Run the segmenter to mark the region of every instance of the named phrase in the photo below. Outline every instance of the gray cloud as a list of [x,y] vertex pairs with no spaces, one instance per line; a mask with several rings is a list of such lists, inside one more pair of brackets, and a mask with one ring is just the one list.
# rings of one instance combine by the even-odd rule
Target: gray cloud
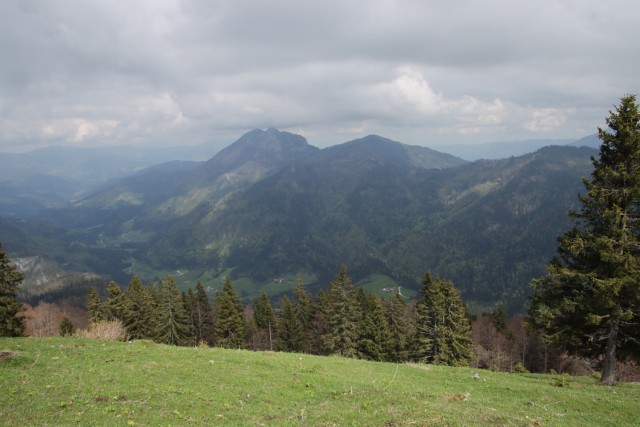
[[631,0],[595,1],[460,0],[455,2],[410,0],[372,0],[305,2],[293,0],[259,1],[152,0],[128,2],[54,0],[46,2],[9,0],[0,2],[0,53],[4,61],[0,71],[0,151],[13,151],[53,144],[88,146],[125,143],[175,145],[214,141],[228,143],[250,128],[273,126],[305,134],[312,144],[324,146],[373,132],[416,145],[536,138],[579,137],[593,132],[619,97],[638,91],[640,5]]

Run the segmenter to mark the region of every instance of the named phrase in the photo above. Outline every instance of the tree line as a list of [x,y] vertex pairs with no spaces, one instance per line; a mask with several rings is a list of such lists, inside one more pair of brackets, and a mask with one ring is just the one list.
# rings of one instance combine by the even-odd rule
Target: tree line
[[319,292],[314,298],[298,279],[291,296],[284,296],[275,309],[266,294],[244,307],[228,276],[211,301],[201,282],[193,289],[180,293],[173,278],[169,275],[156,284],[143,285],[137,276],[133,278],[125,292],[113,281],[107,287],[107,297],[103,302],[96,288],[89,290],[87,310],[90,323],[113,320],[121,320],[130,339],[150,339],[162,343],[178,345],[203,345],[237,349],[268,350],[340,356],[378,361],[401,362],[409,361],[453,365],[469,365],[473,360],[470,319],[460,296],[452,282],[426,274],[418,300],[409,305],[397,294],[386,300],[355,287],[344,266],[326,289]]

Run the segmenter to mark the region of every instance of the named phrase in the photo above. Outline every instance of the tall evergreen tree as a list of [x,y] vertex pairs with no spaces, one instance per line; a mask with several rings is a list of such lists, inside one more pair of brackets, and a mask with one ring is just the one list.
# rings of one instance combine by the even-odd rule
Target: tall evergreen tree
[[209,298],[202,284],[199,281],[196,286],[195,299],[196,301],[194,309],[195,310],[194,319],[195,334],[197,342],[205,342],[208,344],[213,344],[213,325],[212,310]]
[[87,305],[87,311],[88,319],[89,323],[98,323],[99,321],[106,320],[106,316],[104,310],[103,303],[99,294],[96,288],[93,287],[88,290]]
[[156,309],[154,300],[148,289],[144,287],[138,276],[134,276],[131,281],[127,290],[127,295],[130,302],[130,315],[125,325],[129,334],[132,339],[154,339],[156,336]]
[[359,358],[377,361],[389,361],[392,341],[382,302],[376,294],[365,295],[360,301],[362,313],[359,330],[358,351]]
[[222,289],[216,295],[214,303],[214,331],[215,345],[220,347],[229,348],[244,348],[246,345],[246,323],[242,304],[234,288],[230,278],[226,276]]
[[297,275],[296,280],[296,284],[293,290],[293,294],[294,298],[292,302],[295,314],[301,323],[304,331],[304,336],[303,351],[312,352],[313,332],[313,326],[316,313],[316,308],[311,295],[305,288],[301,278]]
[[390,336],[390,345],[388,357],[391,362],[404,362],[408,360],[409,354],[408,355],[409,348],[408,348],[410,332],[410,320],[407,315],[407,307],[405,303],[398,294],[396,294],[388,300],[385,305],[385,309]]
[[158,304],[158,339],[161,343],[176,345],[184,345],[188,343],[188,320],[181,295],[174,280],[171,276],[167,276],[159,283],[158,292],[159,301]]
[[450,365],[467,365],[471,359],[473,352],[470,323],[465,307],[458,292],[451,281],[446,281],[439,278],[432,279],[431,275],[427,273],[424,278],[419,298],[415,308],[415,333],[412,344],[414,359],[420,362],[427,363]]
[[131,312],[130,301],[126,294],[122,290],[115,282],[111,281],[107,286],[107,292],[108,298],[103,306],[106,318],[106,320],[119,320],[126,326],[131,318]]
[[277,349],[284,352],[300,352],[304,351],[306,341],[304,328],[302,323],[296,314],[294,307],[290,299],[286,295],[282,300],[281,304],[278,328]]
[[356,293],[352,281],[347,272],[346,267],[343,267],[338,274],[330,284],[327,291],[325,306],[326,314],[326,329],[324,337],[325,350],[329,354],[334,354],[346,357],[357,358],[357,342],[359,334],[358,330],[360,313],[359,307],[356,297]]
[[183,301],[183,305],[187,316],[187,327],[186,340],[190,343],[195,346],[198,344],[195,333],[195,318],[196,308],[197,304],[195,295],[190,287],[186,293],[182,291],[181,296]]
[[277,322],[274,310],[269,299],[265,293],[263,293],[260,299],[259,299],[253,303],[253,320],[255,324],[255,328],[254,335],[258,342],[258,350],[268,349],[273,350],[276,337],[276,330]]
[[325,344],[325,337],[327,330],[327,294],[321,289],[316,295],[315,313],[311,324],[308,331],[308,335],[310,339],[308,343],[308,350],[310,354],[323,355],[328,354],[327,348]]
[[6,255],[0,243],[0,336],[8,337],[17,336],[22,336],[25,328],[24,319],[17,315],[24,310],[23,306],[17,300],[17,294],[21,283],[24,277],[24,273],[20,272],[17,268]]
[[619,356],[640,355],[640,114],[635,96],[630,95],[622,98],[620,103],[605,121],[612,132],[598,128],[601,143],[599,158],[591,157],[594,168],[590,179],[582,179],[588,194],[579,197],[582,209],[570,213],[574,223],[572,229],[559,238],[558,255],[547,268],[547,275],[534,280],[528,321],[534,327],[543,329],[548,338],[570,353],[588,357],[603,358],[602,384],[615,383],[615,366]]

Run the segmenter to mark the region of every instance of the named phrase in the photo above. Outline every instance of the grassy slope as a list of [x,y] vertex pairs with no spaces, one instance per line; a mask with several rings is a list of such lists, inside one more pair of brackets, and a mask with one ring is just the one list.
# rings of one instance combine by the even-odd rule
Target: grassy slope
[[597,385],[592,378],[571,378],[563,388],[554,384],[557,377],[531,374],[513,375],[463,368],[452,368],[427,365],[399,365],[295,354],[170,347],[144,341],[117,343],[71,338],[0,339],[0,351],[9,350],[18,354],[0,360],[0,425],[303,425],[357,425],[380,426],[421,425],[577,425],[582,426],[631,425],[638,421],[639,385],[623,384],[612,388]]

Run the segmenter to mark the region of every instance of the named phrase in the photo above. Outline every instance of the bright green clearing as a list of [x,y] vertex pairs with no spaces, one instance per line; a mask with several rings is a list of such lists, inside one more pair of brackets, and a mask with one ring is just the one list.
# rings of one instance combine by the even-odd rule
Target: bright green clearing
[[559,382],[559,376],[537,375],[512,375],[481,370],[424,365],[399,365],[295,354],[174,347],[139,341],[129,343],[70,338],[3,338],[0,344],[0,424],[10,426],[41,425],[237,425],[260,426],[436,426],[503,425],[526,426],[611,426],[636,425],[640,420],[640,385],[622,384],[615,387],[599,386],[593,378],[574,378]]

